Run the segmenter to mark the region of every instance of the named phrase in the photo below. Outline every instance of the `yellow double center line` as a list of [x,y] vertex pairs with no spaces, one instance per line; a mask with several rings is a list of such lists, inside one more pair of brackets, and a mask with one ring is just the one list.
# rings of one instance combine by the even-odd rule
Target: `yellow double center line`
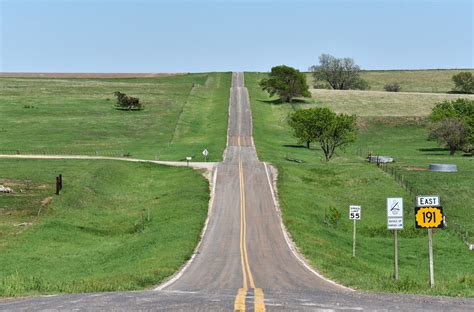
[[[245,197],[245,190],[243,168],[239,153],[239,175],[240,197],[240,251],[243,280],[243,287],[238,290],[234,305],[234,310],[239,311],[245,311],[246,297],[248,289],[248,284],[254,291],[254,311],[265,311],[264,298],[263,290],[260,288],[256,288],[254,282],[249,263],[246,245],[246,230]],[[238,138],[238,144],[240,148],[240,135]]]

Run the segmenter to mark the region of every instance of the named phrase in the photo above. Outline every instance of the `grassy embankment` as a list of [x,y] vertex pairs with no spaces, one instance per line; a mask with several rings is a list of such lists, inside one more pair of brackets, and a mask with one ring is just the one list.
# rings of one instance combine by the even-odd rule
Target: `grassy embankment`
[[[199,173],[187,168],[169,168],[161,166],[110,161],[10,160],[0,159],[0,184],[12,187],[16,193],[0,195],[0,264],[3,268],[0,274],[0,296],[15,296],[67,292],[79,292],[142,289],[156,284],[176,271],[189,257],[196,244],[207,212],[208,196],[208,183]],[[155,78],[123,79],[0,79],[0,114],[1,118],[0,153],[65,154],[119,155],[130,153],[132,157],[178,160],[190,154],[200,161],[202,148],[210,149],[209,160],[219,161],[225,146],[227,123],[228,95],[231,77],[230,73],[214,73]],[[139,97],[146,107],[143,112],[129,112],[114,110],[112,93],[117,90]],[[64,188],[61,196],[54,196],[54,177],[60,173],[64,175]]]
[[[376,291],[387,291],[444,295],[474,296],[474,257],[459,237],[459,232],[449,226],[450,222],[459,223],[473,237],[474,229],[471,224],[474,193],[472,189],[474,166],[471,158],[462,157],[460,153],[450,158],[447,151],[439,150],[437,143],[426,141],[427,133],[423,120],[434,104],[431,99],[412,94],[412,102],[421,104],[416,109],[398,104],[392,92],[384,94],[385,102],[380,104],[378,92],[355,92],[348,97],[344,92],[325,90],[329,94],[323,101],[318,90],[313,90],[313,97],[308,104],[278,104],[261,91],[257,83],[264,74],[248,73],[246,77],[246,84],[249,89],[254,120],[254,137],[260,159],[273,163],[279,170],[278,191],[284,222],[300,250],[318,270],[331,278],[351,287]],[[328,163],[322,162],[322,153],[316,145],[309,151],[297,144],[286,122],[286,115],[298,106],[309,107],[324,104],[338,111],[358,114],[361,127],[357,142]],[[428,254],[426,230],[415,230],[413,213],[414,199],[390,175],[365,161],[360,151],[367,151],[395,157],[398,170],[419,190],[427,194],[440,194],[448,221],[448,229],[435,231],[434,242],[436,288],[430,289],[428,281]],[[386,197],[404,197],[405,207],[405,229],[399,233],[400,279],[397,283],[391,277],[393,266],[393,245],[392,235],[386,228]],[[349,204],[358,204],[362,206],[362,219],[358,224],[357,257],[352,259],[352,224],[347,217]],[[458,163],[459,173],[447,174],[411,170],[415,168],[427,168],[429,163],[447,163]],[[342,217],[337,225],[325,224],[325,215],[330,215],[331,208],[337,209]],[[301,159],[305,163],[299,164],[288,161],[284,157]],[[345,105],[339,105],[339,95],[347,97]]]
[[[164,278],[174,273],[191,255],[196,244],[207,213],[208,196],[208,184],[199,174],[188,168],[179,168],[113,161],[12,160],[0,160],[1,183],[8,182],[17,193],[0,195],[0,296],[18,296],[38,294],[142,289],[156,284]],[[63,189],[60,196],[54,196],[54,177],[59,173],[64,174]],[[52,202],[47,206],[48,197],[53,197]]]
[[[220,161],[225,146],[227,123],[226,117],[229,89],[231,77],[230,73],[211,73],[207,74],[190,74],[156,78],[74,79],[0,78],[0,114],[2,121],[0,128],[0,153],[49,154],[123,155],[128,154],[136,158],[171,160],[180,160],[187,156],[195,156],[196,161],[204,160],[201,152],[206,147],[209,151],[209,161]],[[113,108],[116,100],[113,94],[116,90],[138,98],[145,106],[145,110],[137,112],[120,111]]]

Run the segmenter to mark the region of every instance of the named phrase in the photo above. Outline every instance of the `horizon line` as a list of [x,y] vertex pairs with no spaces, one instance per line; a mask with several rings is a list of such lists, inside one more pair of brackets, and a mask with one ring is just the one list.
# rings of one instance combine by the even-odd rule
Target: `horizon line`
[[[119,76],[126,78],[128,75],[131,79],[134,76],[142,76],[142,78],[150,78],[162,76],[167,76],[189,74],[195,74],[217,72],[233,72],[232,70],[214,71],[195,71],[159,72],[116,72],[100,71],[94,72],[86,71],[82,72],[50,71],[42,71],[38,72],[34,71],[10,71],[6,72],[0,71],[0,77],[5,78],[11,76],[20,78],[21,76],[30,77],[39,77],[43,76],[45,77],[54,75],[61,76],[69,76],[73,75],[82,76],[86,79],[88,75],[101,75],[105,76],[110,75],[110,78],[120,78]],[[361,69],[360,72],[373,71],[436,71],[459,70],[474,70],[474,68],[423,68],[419,69]],[[264,73],[270,71],[258,71],[246,70],[242,72],[251,72]],[[309,71],[300,71],[303,72],[311,72]],[[108,76],[103,78],[109,78]]]

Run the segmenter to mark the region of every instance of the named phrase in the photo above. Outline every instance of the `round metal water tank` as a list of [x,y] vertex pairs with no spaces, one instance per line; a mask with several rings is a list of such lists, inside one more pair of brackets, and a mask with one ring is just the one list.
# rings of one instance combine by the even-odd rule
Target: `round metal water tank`
[[457,165],[453,164],[430,164],[429,167],[429,171],[438,172],[457,172]]

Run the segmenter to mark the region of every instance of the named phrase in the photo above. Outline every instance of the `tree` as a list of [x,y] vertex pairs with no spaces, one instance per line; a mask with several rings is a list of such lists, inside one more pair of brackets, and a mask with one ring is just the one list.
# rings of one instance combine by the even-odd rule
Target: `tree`
[[[462,99],[458,99],[453,101],[444,101],[436,104],[429,117],[432,123],[432,125],[429,137],[447,145],[450,149],[450,153],[454,153],[458,149],[463,149],[467,152],[471,152],[474,144],[474,100]],[[449,131],[454,131],[453,135],[454,137],[449,136]],[[441,129],[442,127],[446,128],[447,133]],[[452,146],[456,146],[453,152]]]
[[429,117],[431,121],[435,122],[443,119],[453,117],[457,117],[465,119],[469,123],[473,123],[472,125],[474,128],[474,100],[471,100],[463,98],[459,98],[450,102],[446,100],[442,102],[437,103],[434,107]]
[[306,82],[306,78],[304,74],[299,72],[297,69],[283,65],[272,68],[268,78],[262,79],[259,84],[263,90],[267,91],[271,96],[278,94],[283,102],[291,102],[294,97],[302,96],[303,97],[311,97],[308,86]]
[[313,71],[313,76],[316,82],[321,81],[328,83],[333,89],[341,90],[356,89],[364,90],[369,88],[368,83],[359,76],[360,71],[360,67],[356,64],[352,58],[337,58],[328,54],[322,54],[319,58],[320,65],[316,66],[316,65],[310,67],[310,71]]
[[468,94],[469,93],[474,93],[474,80],[473,76],[471,72],[461,72],[452,76],[452,79],[455,85],[454,91],[457,91]]
[[293,134],[299,141],[299,143],[304,143],[309,150],[310,144],[316,139],[317,135],[316,129],[317,119],[317,115],[314,109],[300,109],[289,115],[288,122],[290,126],[293,130]]
[[328,108],[312,108],[309,109],[297,111],[289,115],[289,125],[293,128],[295,137],[302,141],[306,142],[308,147],[310,142],[318,141],[325,156],[325,160],[328,161],[332,158],[337,148],[343,148],[348,144],[354,141],[357,133],[356,124],[356,119],[355,115],[337,114]]
[[439,121],[433,124],[430,131],[429,138],[436,140],[441,144],[445,144],[450,150],[450,155],[454,155],[456,151],[465,147],[468,142],[468,131],[466,127],[465,122],[460,118],[447,118]]
[[140,103],[138,98],[132,97],[118,91],[117,91],[113,93],[115,94],[113,95],[117,97],[117,107],[121,109],[135,110],[139,110],[143,109],[143,105],[141,104]]

